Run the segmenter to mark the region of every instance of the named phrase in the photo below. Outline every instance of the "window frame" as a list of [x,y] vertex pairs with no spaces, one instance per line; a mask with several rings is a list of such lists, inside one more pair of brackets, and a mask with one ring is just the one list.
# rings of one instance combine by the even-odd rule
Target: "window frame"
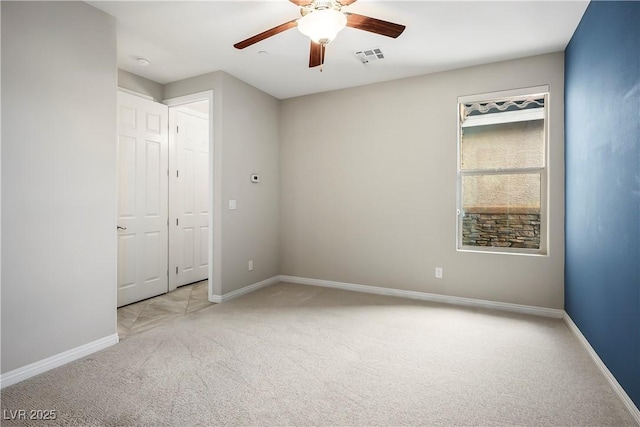
[[[457,161],[456,172],[457,176],[456,201],[456,250],[460,252],[473,252],[536,256],[548,256],[548,237],[549,169],[550,136],[549,129],[550,93],[548,85],[463,96],[458,97],[456,113],[457,119]],[[462,170],[462,127],[463,123],[461,115],[463,104],[500,101],[523,96],[544,97],[545,105],[543,109],[544,163],[542,167],[469,170]],[[540,249],[485,246],[479,246],[463,245],[462,184],[463,176],[484,175],[513,175],[539,172],[540,176]]]

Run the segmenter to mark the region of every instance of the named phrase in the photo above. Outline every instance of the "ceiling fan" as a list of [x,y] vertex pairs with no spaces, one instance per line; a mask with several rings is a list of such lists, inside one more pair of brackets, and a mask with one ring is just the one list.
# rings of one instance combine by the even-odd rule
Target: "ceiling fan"
[[288,0],[300,7],[301,18],[289,21],[235,44],[234,48],[243,49],[265,39],[297,26],[299,31],[311,39],[309,62],[309,67],[321,66],[324,62],[326,45],[333,40],[340,31],[346,26],[390,37],[396,38],[404,31],[405,26],[362,15],[342,11],[342,8],[353,3],[358,0]]

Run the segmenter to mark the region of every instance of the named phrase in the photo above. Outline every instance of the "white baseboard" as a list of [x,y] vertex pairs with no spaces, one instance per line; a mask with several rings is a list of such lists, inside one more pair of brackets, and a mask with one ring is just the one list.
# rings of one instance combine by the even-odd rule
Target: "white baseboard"
[[39,374],[68,363],[113,345],[119,342],[118,334],[113,334],[55,355],[16,369],[1,375],[0,380],[0,388],[4,388],[11,385],[27,379]]
[[279,281],[307,285],[335,288],[352,291],[391,296],[434,302],[492,309],[520,313],[530,314],[547,317],[558,318],[563,318],[564,314],[564,310],[532,306],[483,300],[427,293],[364,285],[298,277],[281,275]]
[[611,385],[614,391],[622,401],[637,424],[640,426],[640,411],[609,370],[577,326],[572,320],[569,315],[565,312],[563,317],[566,324],[582,344],[594,361],[596,365]]
[[280,276],[275,276],[264,280],[241,288],[231,292],[221,295],[213,295],[210,301],[216,303],[221,303],[248,293],[252,292],[269,285],[274,284],[280,281]]

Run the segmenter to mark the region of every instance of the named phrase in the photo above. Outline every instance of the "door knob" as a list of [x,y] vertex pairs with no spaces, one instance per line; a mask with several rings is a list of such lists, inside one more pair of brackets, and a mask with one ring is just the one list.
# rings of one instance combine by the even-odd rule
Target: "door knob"
[[117,226],[117,230],[126,230],[127,228],[125,227]]

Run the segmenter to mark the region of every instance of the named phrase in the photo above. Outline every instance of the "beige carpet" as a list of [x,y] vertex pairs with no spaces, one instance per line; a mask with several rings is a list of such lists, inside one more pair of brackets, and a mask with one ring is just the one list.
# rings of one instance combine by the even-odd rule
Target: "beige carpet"
[[633,426],[634,422],[590,358],[561,320],[464,308],[291,284],[277,284],[228,302],[203,309],[162,326],[127,338],[124,342],[93,355],[2,390],[2,413],[19,409],[57,410],[57,421],[47,423],[2,421],[2,425],[157,426],[273,425],[482,425]]

